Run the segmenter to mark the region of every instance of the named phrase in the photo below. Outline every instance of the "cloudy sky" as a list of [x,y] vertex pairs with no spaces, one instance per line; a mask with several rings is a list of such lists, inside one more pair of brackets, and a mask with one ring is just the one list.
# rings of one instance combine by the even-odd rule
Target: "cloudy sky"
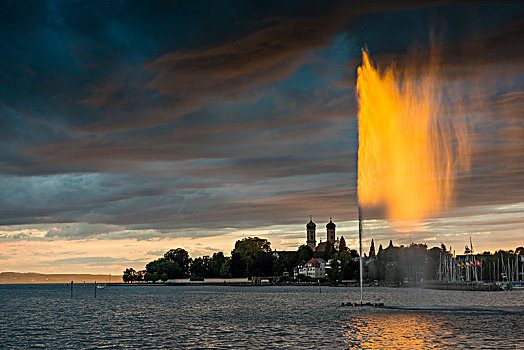
[[171,248],[184,247],[194,257],[221,250],[229,253],[238,238],[256,235],[270,239],[273,249],[295,249],[305,241],[305,225],[311,214],[318,225],[317,237],[325,239],[325,225],[331,214],[337,225],[337,235],[343,235],[351,246],[357,244],[355,159],[357,150],[355,82],[363,46],[380,68],[435,47],[440,52],[441,68],[440,83],[468,107],[461,112],[468,116],[472,146],[472,172],[458,175],[455,205],[421,223],[416,229],[401,232],[393,230],[379,214],[367,212],[364,236],[383,244],[416,242],[452,246],[460,254],[471,236],[476,250],[509,249],[524,245],[524,6],[518,2],[398,2],[340,1],[216,1],[156,2],[130,1],[3,1],[0,5],[0,271],[120,273],[127,266],[139,267]]

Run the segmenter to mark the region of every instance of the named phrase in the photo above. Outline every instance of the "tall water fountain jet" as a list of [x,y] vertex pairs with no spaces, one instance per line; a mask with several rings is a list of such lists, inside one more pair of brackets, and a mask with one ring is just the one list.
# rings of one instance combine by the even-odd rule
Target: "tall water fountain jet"
[[358,68],[357,95],[359,107],[358,118],[359,141],[358,156],[358,202],[360,206],[381,206],[385,208],[386,216],[396,229],[402,229],[403,225],[415,224],[430,216],[448,207],[453,199],[456,175],[462,171],[469,170],[470,162],[470,148],[466,123],[460,102],[452,101],[449,91],[443,91],[443,83],[439,81],[437,60],[433,54],[429,59],[429,66],[422,70],[413,65],[403,68],[388,67],[382,73],[372,64],[367,51],[363,51],[362,65]]
[[[401,230],[414,227],[424,219],[448,207],[453,199],[455,180],[459,172],[469,170],[470,164],[470,147],[466,122],[458,95],[453,96],[449,91],[442,91],[443,82],[439,81],[437,55],[430,55],[423,67],[412,64],[401,68],[389,67],[381,72],[372,64],[367,51],[363,50],[362,64],[358,69],[357,89],[359,146],[358,151],[358,170],[359,240],[362,240],[362,224],[361,207],[381,207],[385,209],[386,217],[395,230]],[[361,262],[361,304],[362,302],[362,259]],[[360,255],[362,258],[362,249],[360,241]]]

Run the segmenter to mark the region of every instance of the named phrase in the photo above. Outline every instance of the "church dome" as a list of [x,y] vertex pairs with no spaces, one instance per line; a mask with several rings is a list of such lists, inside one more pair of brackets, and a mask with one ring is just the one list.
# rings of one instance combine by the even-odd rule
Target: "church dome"
[[307,223],[306,228],[309,229],[315,229],[316,227],[316,225],[311,219],[309,223]]
[[330,221],[326,226],[327,229],[335,229],[336,225],[331,221],[331,218]]

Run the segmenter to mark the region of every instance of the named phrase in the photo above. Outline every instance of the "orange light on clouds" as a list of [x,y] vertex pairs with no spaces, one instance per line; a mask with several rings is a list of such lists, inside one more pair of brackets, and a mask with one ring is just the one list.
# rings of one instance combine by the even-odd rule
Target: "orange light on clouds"
[[442,89],[438,77],[438,65],[434,55],[429,60],[429,69],[421,70],[414,65],[403,68],[390,67],[381,71],[374,67],[367,52],[363,51],[362,65],[358,68],[357,97],[359,106],[358,193],[359,204],[364,207],[384,206],[388,218],[398,228],[401,222],[415,223],[449,206],[453,198],[456,174],[461,171],[469,170],[470,148],[466,123],[461,113],[462,107],[453,100],[452,108],[443,98],[446,94]]

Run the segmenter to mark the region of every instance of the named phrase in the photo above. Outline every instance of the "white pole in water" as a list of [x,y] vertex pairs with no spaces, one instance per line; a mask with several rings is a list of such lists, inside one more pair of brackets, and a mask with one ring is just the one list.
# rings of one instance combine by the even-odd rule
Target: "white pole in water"
[[362,252],[362,218],[361,213],[360,206],[358,206],[359,226],[359,254],[360,274],[360,302],[362,305],[363,301],[363,273]]

